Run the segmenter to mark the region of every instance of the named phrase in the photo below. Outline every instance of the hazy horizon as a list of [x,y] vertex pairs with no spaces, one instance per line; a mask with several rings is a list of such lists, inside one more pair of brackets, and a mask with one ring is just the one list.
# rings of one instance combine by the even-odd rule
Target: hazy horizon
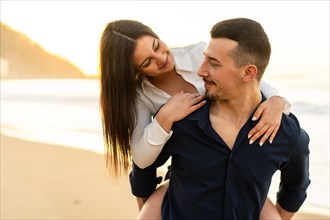
[[323,79],[329,79],[329,1],[272,1],[268,2],[252,1],[160,1],[155,2],[147,1],[48,1],[1,1],[1,21],[17,31],[26,35],[49,52],[64,58],[76,65],[87,75],[94,75],[98,70],[98,48],[101,34],[107,22],[118,19],[132,19],[141,21],[152,28],[170,47],[187,45],[201,41],[208,42],[210,29],[217,21],[235,17],[246,17],[256,20],[262,24],[269,36],[272,46],[272,55],[267,71],[269,76],[311,78],[319,75]]

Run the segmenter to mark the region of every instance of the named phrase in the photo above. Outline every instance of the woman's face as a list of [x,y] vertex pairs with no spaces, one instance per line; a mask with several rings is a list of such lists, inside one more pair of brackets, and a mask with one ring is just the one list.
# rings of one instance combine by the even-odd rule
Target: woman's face
[[133,60],[135,67],[141,74],[152,77],[155,77],[164,73],[167,73],[173,70],[175,65],[173,57],[169,49],[165,43],[159,39],[152,36],[146,35],[147,36],[140,37],[137,41],[136,47],[133,56]]

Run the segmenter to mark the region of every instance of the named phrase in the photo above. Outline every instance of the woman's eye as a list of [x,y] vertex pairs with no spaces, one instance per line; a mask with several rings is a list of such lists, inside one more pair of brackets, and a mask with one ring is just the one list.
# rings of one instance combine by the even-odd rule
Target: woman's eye
[[154,51],[157,51],[158,50],[160,46],[159,41],[157,41],[157,45],[156,43]]
[[148,59],[148,61],[144,64],[143,68],[148,67],[150,63],[150,59]]

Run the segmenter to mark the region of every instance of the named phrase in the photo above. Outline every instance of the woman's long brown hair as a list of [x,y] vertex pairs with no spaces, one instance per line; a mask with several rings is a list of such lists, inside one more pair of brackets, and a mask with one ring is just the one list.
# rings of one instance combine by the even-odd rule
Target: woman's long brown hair
[[100,98],[102,126],[103,132],[106,164],[110,174],[118,178],[124,172],[126,174],[131,160],[130,143],[132,134],[137,121],[137,89],[140,84],[140,80],[137,74],[133,60],[133,55],[137,39],[145,35],[150,35],[159,38],[150,28],[139,22],[131,20],[119,20],[108,23],[102,35],[100,43],[100,77],[101,87]]

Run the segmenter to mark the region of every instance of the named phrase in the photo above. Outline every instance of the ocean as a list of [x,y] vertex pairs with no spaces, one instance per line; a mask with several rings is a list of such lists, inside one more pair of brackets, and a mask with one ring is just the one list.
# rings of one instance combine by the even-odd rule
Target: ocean
[[[99,81],[95,79],[29,79],[25,80],[1,80],[1,134],[36,141],[55,144],[83,149],[103,154],[103,143],[99,101]],[[292,111],[298,118],[302,126],[310,136],[310,174],[312,182],[308,190],[308,196],[305,203],[319,207],[329,209],[329,102],[329,80],[322,80],[313,80],[300,77],[292,77],[288,78],[278,77],[267,80],[281,92],[292,104]],[[278,174],[275,174],[269,194],[274,199],[278,185]]]

